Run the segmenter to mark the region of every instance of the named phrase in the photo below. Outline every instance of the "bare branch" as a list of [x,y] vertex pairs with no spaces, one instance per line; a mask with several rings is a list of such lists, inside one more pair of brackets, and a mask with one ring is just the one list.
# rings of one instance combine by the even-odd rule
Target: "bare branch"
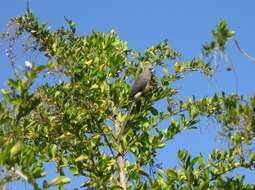
[[119,139],[121,138],[121,137],[120,133],[124,130],[122,130],[123,126],[121,126],[122,122],[121,124],[118,120],[115,120],[116,135],[118,138],[117,140],[118,144],[121,148],[121,152],[118,153],[117,158],[117,163],[119,170],[119,178],[120,186],[124,189],[122,190],[126,190],[127,187],[126,186],[127,181],[126,179],[125,162],[125,156],[124,152],[125,152],[124,148],[121,143]]
[[14,170],[15,174],[18,175],[18,176],[26,181],[28,181],[28,177],[23,174],[20,170],[15,170],[13,167],[12,170]]
[[255,63],[255,58],[254,58],[251,56],[242,48],[241,47],[239,43],[235,38],[234,41],[239,51],[246,57],[251,61],[254,63]]

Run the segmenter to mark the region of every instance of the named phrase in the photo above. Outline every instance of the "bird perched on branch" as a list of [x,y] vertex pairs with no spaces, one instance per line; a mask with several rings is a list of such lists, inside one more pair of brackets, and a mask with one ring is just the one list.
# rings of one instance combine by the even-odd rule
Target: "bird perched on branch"
[[117,142],[118,143],[120,142],[122,134],[127,123],[129,119],[129,117],[133,109],[136,104],[139,97],[144,93],[148,92],[151,88],[152,74],[153,70],[153,66],[152,64],[148,64],[146,65],[145,65],[142,72],[138,77],[134,83],[129,94],[129,97],[135,100],[132,104],[127,114],[125,121],[124,121],[122,126],[118,135]]
[[145,65],[143,70],[141,74],[138,77],[134,83],[131,89],[129,96],[131,98],[137,99],[144,93],[149,91],[151,86],[152,74],[153,70],[153,66],[152,64],[148,64],[146,65]]

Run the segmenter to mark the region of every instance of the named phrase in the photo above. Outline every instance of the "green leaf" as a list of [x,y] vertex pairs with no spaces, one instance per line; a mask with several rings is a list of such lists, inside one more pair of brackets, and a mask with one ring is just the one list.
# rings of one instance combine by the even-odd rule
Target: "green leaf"
[[22,99],[19,97],[15,97],[17,98],[13,98],[11,101],[11,102],[13,106],[17,106],[22,104]]
[[151,109],[149,109],[154,116],[157,115],[158,115],[158,110],[156,108],[152,107],[149,108]]
[[168,177],[172,180],[175,180],[178,176],[175,170],[171,169],[169,169],[168,171],[167,169],[167,173]]
[[56,160],[57,149],[57,145],[55,144],[53,144],[51,149],[52,159],[55,160]]
[[185,150],[179,150],[178,153],[178,158],[182,161],[184,161],[188,155],[188,152]]
[[71,167],[69,168],[72,174],[74,175],[78,175],[79,173],[79,171],[77,167]]
[[16,89],[19,87],[19,81],[11,79],[9,79],[8,82],[8,86]]
[[5,89],[1,89],[1,93],[6,97],[8,97],[10,95],[10,91]]
[[164,86],[168,86],[169,84],[169,78],[168,77],[164,75],[163,77],[162,75],[161,81]]

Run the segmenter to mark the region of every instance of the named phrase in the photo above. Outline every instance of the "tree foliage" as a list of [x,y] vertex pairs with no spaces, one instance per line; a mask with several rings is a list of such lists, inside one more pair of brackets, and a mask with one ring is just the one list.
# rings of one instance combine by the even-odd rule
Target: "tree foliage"
[[[173,87],[174,83],[183,79],[186,73],[195,72],[200,72],[211,78],[214,73],[214,66],[210,60],[213,53],[223,51],[228,40],[236,34],[229,30],[225,21],[221,21],[212,32],[214,40],[202,46],[202,56],[188,61],[180,61],[181,54],[169,46],[167,40],[148,48],[142,53],[129,49],[127,42],[121,41],[114,31],[108,33],[94,32],[85,36],[77,36],[76,27],[73,21],[66,19],[67,28],[62,27],[56,30],[50,30],[46,24],[40,24],[29,9],[24,15],[11,19],[9,26],[10,30],[1,37],[8,40],[12,45],[20,39],[25,39],[24,49],[44,57],[44,62],[33,62],[31,68],[18,69],[15,65],[10,47],[8,56],[13,67],[14,76],[8,80],[8,88],[2,90],[2,98],[0,104],[0,165],[13,172],[18,166],[34,189],[46,189],[56,185],[60,189],[64,189],[65,185],[72,180],[66,176],[67,168],[73,175],[84,177],[84,183],[80,186],[89,189],[192,189],[196,190],[217,189],[255,189],[254,184],[245,184],[245,176],[228,177],[228,172],[238,168],[255,169],[255,153],[251,146],[254,141],[255,133],[254,121],[255,97],[246,97],[236,94],[217,93],[213,96],[199,99],[195,97],[190,97],[184,100],[179,96],[180,92]],[[175,135],[185,130],[196,129],[203,117],[215,119],[221,127],[222,132],[229,141],[230,145],[228,149],[214,150],[209,156],[200,154],[193,158],[187,150],[179,150],[178,155],[180,162],[179,166],[166,169],[158,167],[155,159],[158,149],[164,148],[167,142],[173,139]],[[130,88],[130,81],[136,78],[144,65],[153,63],[160,74],[153,76],[153,89],[141,97],[129,117],[125,117],[132,103],[128,96]],[[51,181],[43,177],[48,175],[44,165],[53,161],[59,176]],[[127,124],[121,137],[117,134],[127,118]],[[154,170],[153,174],[148,173],[148,166],[152,166]],[[121,171],[125,175],[124,181],[119,180]],[[155,106],[157,102],[163,102],[160,109]],[[1,183],[5,183],[10,178],[2,178]],[[45,179],[43,184],[37,182],[41,178]],[[132,155],[133,161],[127,159],[128,155]],[[164,127],[159,127],[159,123],[164,123]]]

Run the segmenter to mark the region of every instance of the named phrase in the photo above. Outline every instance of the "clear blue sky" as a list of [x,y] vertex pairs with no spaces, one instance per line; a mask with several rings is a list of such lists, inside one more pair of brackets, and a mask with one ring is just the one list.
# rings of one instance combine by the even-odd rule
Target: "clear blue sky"
[[[47,22],[52,28],[56,28],[60,26],[64,23],[64,16],[72,19],[77,23],[78,33],[86,35],[93,30],[107,32],[114,28],[122,40],[128,41],[130,48],[142,51],[146,48],[165,39],[169,39],[171,46],[182,52],[184,58],[189,59],[200,54],[201,44],[212,39],[211,35],[211,31],[221,19],[225,19],[228,23],[230,28],[237,32],[237,38],[240,42],[242,47],[255,56],[255,25],[254,21],[255,15],[255,0],[238,1],[232,0],[214,0],[210,1],[200,0],[160,0],[156,1],[150,0],[131,0],[127,1],[111,0],[95,0],[91,1],[77,0],[73,1],[55,0],[31,0],[30,5],[34,13],[41,22]],[[219,70],[217,76],[213,79],[207,79],[199,74],[189,74],[187,79],[177,85],[183,92],[182,96],[193,95],[200,97],[212,94],[212,92],[225,90],[229,93],[237,91],[244,95],[253,95],[255,90],[255,86],[252,81],[255,81],[255,65],[242,56],[235,47],[233,42],[230,42],[227,49],[229,61],[223,62],[223,66]],[[158,160],[163,161],[165,167],[169,167],[176,163],[176,151],[180,148],[184,148],[190,150],[194,156],[201,152],[207,154],[215,147],[226,146],[227,143],[217,138],[215,131],[216,125],[210,124],[213,127],[203,126],[198,131],[189,131],[177,136],[174,140],[170,142],[168,147],[160,152]],[[26,0],[9,0],[1,2],[0,11],[0,31],[4,31],[9,18],[23,13],[26,7]],[[2,48],[0,54],[1,65],[0,74],[0,88],[4,88],[10,71]],[[255,177],[254,171],[246,173],[248,174],[247,182],[253,182]],[[225,72],[224,68],[233,65],[235,72]]]

